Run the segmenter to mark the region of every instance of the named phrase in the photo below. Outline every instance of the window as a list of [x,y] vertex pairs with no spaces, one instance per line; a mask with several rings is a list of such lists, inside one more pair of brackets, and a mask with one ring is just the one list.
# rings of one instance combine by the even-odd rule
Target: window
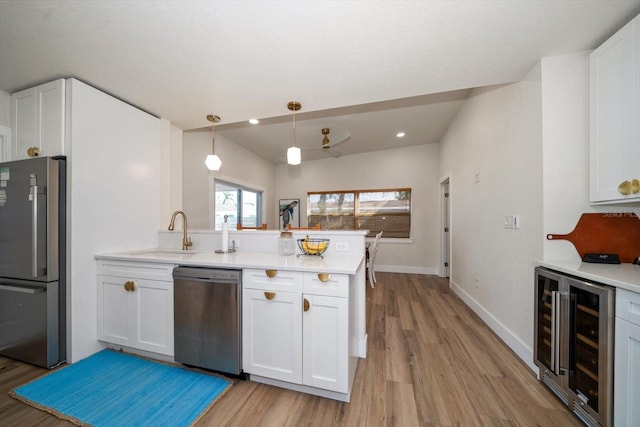
[[214,200],[215,230],[221,230],[225,215],[228,216],[229,229],[235,229],[238,222],[246,226],[257,226],[262,224],[262,192],[257,190],[252,189],[227,182],[216,180],[214,184],[215,188],[214,191],[215,195]]
[[323,192],[309,192],[307,206],[308,224],[312,227],[320,222],[322,229],[337,230],[369,229],[368,237],[372,237],[380,231],[384,231],[383,236],[389,238],[410,238],[411,210],[411,188],[406,188],[394,189]]

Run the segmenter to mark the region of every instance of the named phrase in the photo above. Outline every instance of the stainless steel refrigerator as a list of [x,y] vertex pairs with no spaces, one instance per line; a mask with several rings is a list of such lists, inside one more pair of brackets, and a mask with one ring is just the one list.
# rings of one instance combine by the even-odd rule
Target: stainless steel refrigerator
[[66,360],[66,161],[64,157],[43,157],[31,159],[0,163],[0,354],[12,358],[48,368],[54,367]]

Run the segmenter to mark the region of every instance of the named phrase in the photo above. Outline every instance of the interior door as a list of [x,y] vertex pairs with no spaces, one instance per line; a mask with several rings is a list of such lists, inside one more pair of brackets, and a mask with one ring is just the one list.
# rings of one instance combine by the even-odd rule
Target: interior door
[[450,244],[451,240],[450,223],[450,198],[449,181],[448,179],[441,184],[442,225],[442,252],[441,257],[442,261],[441,272],[442,272],[441,277],[450,277]]

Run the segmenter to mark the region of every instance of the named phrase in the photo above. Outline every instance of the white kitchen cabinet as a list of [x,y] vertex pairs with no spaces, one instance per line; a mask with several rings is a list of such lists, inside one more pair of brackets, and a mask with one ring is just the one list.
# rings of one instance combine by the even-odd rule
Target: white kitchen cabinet
[[[254,379],[258,378],[282,381],[302,386],[296,390],[314,393],[317,389],[339,393],[348,396],[350,376],[349,327],[349,281],[347,275],[335,274],[320,274],[285,271],[245,269],[243,275],[243,369]],[[267,276],[267,271],[271,272],[272,277]],[[348,401],[348,397],[337,397]],[[295,278],[295,283],[288,279]]]
[[52,156],[65,154],[65,79],[60,79],[14,93],[11,98],[12,149],[11,154],[12,160],[24,159],[37,156]]
[[348,302],[346,298],[304,294],[303,299],[303,384],[333,391],[346,393],[348,389],[348,359],[349,355],[348,342]]
[[243,370],[248,373],[294,383],[302,383],[302,340],[301,299],[299,293],[276,291],[268,291],[244,288],[243,293]]
[[640,200],[640,121],[636,120],[640,113],[640,17],[636,17],[590,54],[590,203],[609,203]]
[[98,269],[98,339],[110,343],[170,356],[174,356],[173,287],[172,271],[175,265],[166,264],[123,262],[99,261]]
[[0,125],[0,162],[4,162],[12,160],[11,149],[11,128],[4,126]]
[[640,294],[618,289],[616,293],[615,345],[614,404],[614,426],[619,427],[628,427],[640,425],[640,376]]

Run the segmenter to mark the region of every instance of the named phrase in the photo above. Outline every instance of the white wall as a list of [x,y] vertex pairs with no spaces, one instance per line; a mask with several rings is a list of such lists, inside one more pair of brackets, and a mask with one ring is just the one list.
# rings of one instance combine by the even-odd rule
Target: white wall
[[303,161],[300,166],[276,165],[276,196],[271,209],[276,214],[278,210],[277,203],[279,199],[300,198],[301,225],[306,225],[307,192],[312,191],[357,190],[408,187],[412,188],[412,210],[411,239],[384,239],[380,246],[376,263],[376,271],[391,271],[436,274],[439,256],[438,227],[439,157],[437,144],[422,145],[312,161]]
[[[440,175],[450,174],[451,229],[452,233],[451,286],[524,361],[531,363],[533,336],[533,264],[542,254],[542,125],[540,67],[536,66],[522,82],[474,90],[440,142]],[[505,215],[519,215],[521,224],[518,230],[503,228]]]
[[274,165],[240,146],[217,134],[215,142],[216,153],[222,161],[221,170],[216,172],[209,171],[204,164],[204,160],[211,151],[211,143],[212,133],[210,129],[192,130],[183,133],[183,170],[182,174],[183,190],[183,207],[189,218],[189,227],[195,229],[213,229],[213,179],[219,179],[263,191],[263,206],[265,214],[264,222],[268,224],[268,229],[275,229],[277,225],[277,218],[270,208],[275,204],[274,199],[275,176]]
[[160,119],[161,131],[161,165],[161,188],[162,194],[160,218],[166,221],[167,227],[174,210],[182,210],[182,130],[171,125],[169,121],[165,119]]
[[96,263],[94,257],[96,253],[157,246],[161,207],[160,177],[161,169],[161,129],[160,120],[74,79],[67,80],[67,136],[69,208],[70,235],[68,239],[69,270],[70,330],[70,361],[75,362],[101,349],[102,345],[97,340],[97,308]]
[[543,152],[544,200],[543,255],[545,260],[556,260],[579,261],[580,256],[571,242],[560,240],[547,241],[545,237],[547,233],[566,234],[573,230],[582,213],[593,212],[635,212],[640,215],[640,203],[633,203],[617,205],[595,206],[589,204],[589,51],[542,59]]
[[545,236],[549,233],[562,234],[569,233],[575,226],[581,213],[595,211],[589,204],[589,52],[542,59],[543,151],[543,177],[544,211],[543,242],[544,260],[580,260],[579,256],[571,242],[561,240],[547,241]]

